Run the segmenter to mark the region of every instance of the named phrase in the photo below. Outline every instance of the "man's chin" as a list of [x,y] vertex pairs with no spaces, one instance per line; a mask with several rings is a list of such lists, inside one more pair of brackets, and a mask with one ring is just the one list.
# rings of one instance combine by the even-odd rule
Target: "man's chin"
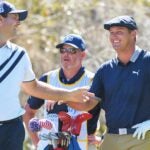
[[117,50],[116,51],[120,49],[120,46],[113,46],[113,49]]

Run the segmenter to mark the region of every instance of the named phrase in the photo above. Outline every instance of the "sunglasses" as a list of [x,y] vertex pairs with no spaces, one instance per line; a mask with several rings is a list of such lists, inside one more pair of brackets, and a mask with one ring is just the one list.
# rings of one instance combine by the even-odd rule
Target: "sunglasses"
[[75,48],[71,47],[73,48],[60,48],[60,53],[63,54],[67,52],[68,53],[72,54],[76,54],[78,50],[79,52],[79,49]]

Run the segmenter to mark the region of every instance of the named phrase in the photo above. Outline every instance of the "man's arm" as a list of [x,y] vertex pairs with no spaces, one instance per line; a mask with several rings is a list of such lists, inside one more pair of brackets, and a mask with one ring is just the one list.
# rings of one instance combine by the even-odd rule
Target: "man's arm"
[[25,124],[27,130],[32,141],[36,148],[37,146],[37,145],[39,141],[39,140],[38,136],[36,132],[35,133],[31,132],[28,125],[31,118],[34,118],[37,111],[37,110],[30,108],[29,104],[27,103],[25,106],[25,110],[26,110],[25,114],[23,116],[23,120]]
[[76,89],[71,91],[64,89],[57,88],[49,85],[40,81],[34,80],[33,81],[27,82],[23,82],[22,85],[23,90],[28,94],[39,98],[46,99],[51,99],[55,101],[58,101],[63,100],[64,102],[67,101],[79,102],[83,102],[83,92],[87,91],[87,89],[85,88],[80,89]]
[[89,111],[93,108],[101,101],[100,98],[98,98],[92,95],[94,94],[87,92],[86,92],[88,96],[86,96],[87,99],[86,100],[83,104],[83,101],[82,103],[78,102],[79,103],[75,102],[71,102],[71,101],[66,102],[68,105],[69,106],[73,108],[74,109],[81,111]]

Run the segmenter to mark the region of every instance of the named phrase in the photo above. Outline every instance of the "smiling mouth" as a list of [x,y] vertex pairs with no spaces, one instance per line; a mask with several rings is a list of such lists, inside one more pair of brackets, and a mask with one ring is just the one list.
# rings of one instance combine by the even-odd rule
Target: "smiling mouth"
[[113,46],[119,46],[120,45],[120,41],[116,40],[115,39],[112,43]]

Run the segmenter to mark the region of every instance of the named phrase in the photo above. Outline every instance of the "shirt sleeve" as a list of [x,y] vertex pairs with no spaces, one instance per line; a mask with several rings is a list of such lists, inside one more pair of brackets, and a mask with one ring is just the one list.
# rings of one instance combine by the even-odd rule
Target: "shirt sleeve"
[[24,83],[26,81],[31,81],[35,79],[35,75],[32,69],[32,65],[29,57],[26,51],[25,52],[24,58],[25,64],[25,70],[24,81],[23,79]]
[[99,118],[101,107],[100,103],[98,103],[93,109],[88,112],[94,116],[89,120],[87,121],[87,125],[88,135],[93,134],[96,132],[97,127],[97,123]]
[[[92,84],[89,91],[95,94],[95,96],[100,97],[98,98],[103,99],[103,89],[102,74],[102,68],[100,68],[96,73],[93,80]],[[96,132],[97,127],[97,123],[98,121],[101,108],[101,103],[99,102],[93,109],[88,112],[94,116],[89,120],[88,121],[88,125],[87,123],[88,129],[88,135],[93,134]],[[95,122],[94,124],[92,123]]]
[[[30,96],[27,101],[28,105],[29,103],[30,108],[34,109],[38,109],[43,105],[45,100],[43,99],[38,98],[36,97]],[[39,80],[43,82],[47,82],[47,75],[43,75]]]
[[103,97],[103,92],[104,94],[103,90],[104,92],[103,87],[102,76],[102,72],[101,67],[96,73],[93,80],[92,84],[89,91],[95,94],[95,96],[96,96],[102,99]]

